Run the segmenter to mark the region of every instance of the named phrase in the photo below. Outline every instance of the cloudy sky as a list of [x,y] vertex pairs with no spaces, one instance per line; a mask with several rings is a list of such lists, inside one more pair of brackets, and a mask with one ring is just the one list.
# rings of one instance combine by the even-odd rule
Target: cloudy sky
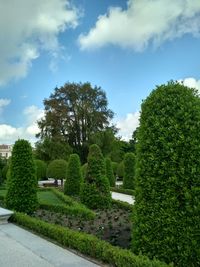
[[155,86],[171,80],[181,80],[188,86],[200,88],[200,62],[199,58],[200,44],[200,0],[194,0],[71,0],[0,0],[0,143],[12,144],[18,138],[26,138],[33,143],[38,130],[36,121],[43,116],[43,100],[51,94],[56,86],[60,86],[67,82],[89,82],[93,85],[99,86],[106,92],[110,107],[115,113],[115,123],[120,129],[120,135],[127,140],[131,137],[133,130],[137,127],[141,102],[145,99]]

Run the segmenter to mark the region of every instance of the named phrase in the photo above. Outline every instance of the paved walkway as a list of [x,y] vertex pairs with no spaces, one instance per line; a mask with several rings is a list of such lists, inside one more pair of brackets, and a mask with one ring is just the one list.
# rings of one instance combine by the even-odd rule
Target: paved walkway
[[125,194],[115,192],[111,192],[112,194],[112,198],[118,200],[120,200],[126,202],[130,204],[134,204],[134,201],[133,196]]
[[9,223],[0,225],[0,266],[3,267],[94,267],[100,266],[93,263],[79,256],[48,241],[25,230],[13,224]]

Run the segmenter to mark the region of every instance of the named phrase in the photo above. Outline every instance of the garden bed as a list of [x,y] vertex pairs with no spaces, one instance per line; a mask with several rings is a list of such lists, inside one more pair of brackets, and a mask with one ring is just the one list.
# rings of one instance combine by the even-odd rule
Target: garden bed
[[131,211],[121,208],[114,204],[111,209],[103,210],[99,210],[95,211],[97,216],[92,221],[72,215],[68,215],[59,213],[52,211],[41,209],[37,210],[33,216],[47,222],[57,224],[81,232],[92,234],[103,240],[107,241],[113,245],[117,245],[123,248],[130,248],[131,234]]

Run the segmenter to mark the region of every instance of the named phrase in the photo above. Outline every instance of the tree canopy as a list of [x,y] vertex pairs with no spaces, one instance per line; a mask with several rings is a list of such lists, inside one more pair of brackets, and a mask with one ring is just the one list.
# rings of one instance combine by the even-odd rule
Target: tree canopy
[[66,142],[73,148],[74,152],[78,153],[82,158],[86,158],[88,151],[88,144],[90,136],[95,133],[104,129],[109,126],[110,119],[113,119],[113,112],[107,107],[108,103],[105,92],[99,87],[92,87],[90,83],[67,83],[59,88],[55,88],[54,93],[51,94],[50,97],[44,100],[45,112],[45,117],[38,122],[40,132],[37,136],[43,139],[47,137],[51,139],[52,138]]

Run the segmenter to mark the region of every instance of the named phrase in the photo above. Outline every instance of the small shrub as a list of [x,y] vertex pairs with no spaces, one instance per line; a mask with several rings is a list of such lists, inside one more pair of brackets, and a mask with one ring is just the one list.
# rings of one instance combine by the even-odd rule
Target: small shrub
[[46,177],[46,173],[47,167],[45,162],[41,160],[37,159],[36,161],[35,159],[36,169],[36,174],[38,182],[40,180],[44,180],[48,179]]
[[32,153],[32,148],[28,141],[24,140],[19,140],[15,142],[13,149],[10,167],[10,176],[7,182],[8,188],[6,198],[6,206],[11,209],[29,214],[35,211],[37,207],[38,203],[37,198],[37,186],[36,171]]
[[121,179],[123,179],[124,175],[124,161],[122,161],[118,164],[117,171],[117,176]]
[[123,188],[126,189],[134,189],[134,184],[135,168],[135,155],[132,153],[126,153],[124,159],[124,171]]
[[67,175],[64,187],[64,193],[67,195],[79,195],[80,191],[80,187],[82,182],[82,177],[80,161],[79,156],[76,154],[71,154],[69,159],[67,171]]
[[80,193],[81,200],[84,204],[90,208],[106,208],[110,206],[111,200],[111,196],[109,188],[109,183],[108,179],[105,174],[105,164],[103,156],[100,149],[97,145],[91,145],[89,150],[88,161],[87,176],[86,176],[81,188],[81,195]]
[[57,159],[50,162],[50,163],[47,168],[47,177],[53,178],[57,181],[59,178],[62,182],[63,184],[63,179],[66,179],[67,173],[67,162],[65,160],[61,159]]

